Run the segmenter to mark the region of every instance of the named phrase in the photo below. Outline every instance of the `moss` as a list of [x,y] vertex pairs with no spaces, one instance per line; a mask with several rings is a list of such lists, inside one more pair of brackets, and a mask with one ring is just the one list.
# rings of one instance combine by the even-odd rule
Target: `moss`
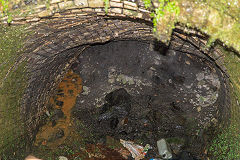
[[[12,27],[0,26],[0,66],[1,70],[0,75],[0,119],[0,155],[6,155],[2,152],[8,152],[8,155],[11,154],[8,149],[11,149],[14,145],[16,148],[20,147],[18,138],[24,134],[24,129],[23,131],[24,124],[21,117],[22,117],[20,110],[20,105],[24,90],[25,86],[26,78],[24,73],[26,64],[24,61],[17,65],[18,58],[22,55],[19,51],[22,47],[22,42],[26,35],[24,31],[24,26],[18,27]],[[20,144],[24,144],[23,140]]]
[[232,87],[231,94],[231,104],[232,102],[231,111],[231,122],[229,127],[224,129],[219,135],[218,134],[209,147],[209,152],[213,157],[213,159],[223,160],[228,159],[240,159],[240,152],[239,154],[240,146],[240,115],[240,109],[239,105],[240,99],[240,60],[239,56],[235,54],[232,52],[225,50],[221,50],[223,51],[225,56],[224,61],[225,61],[225,65],[228,70]]
[[[185,26],[193,27],[197,28],[211,36],[211,40],[219,39],[225,44],[233,47],[238,51],[240,51],[240,34],[235,34],[240,32],[240,25],[239,21],[240,15],[240,11],[239,9],[240,5],[239,1],[235,0],[207,0],[203,1],[185,0],[172,1],[164,0],[144,0],[145,8],[149,9],[152,13],[154,29],[156,37],[160,40],[166,43],[170,40],[171,33],[174,27],[174,23],[178,22],[187,25]],[[155,9],[152,4],[156,3],[159,5],[155,5]]]

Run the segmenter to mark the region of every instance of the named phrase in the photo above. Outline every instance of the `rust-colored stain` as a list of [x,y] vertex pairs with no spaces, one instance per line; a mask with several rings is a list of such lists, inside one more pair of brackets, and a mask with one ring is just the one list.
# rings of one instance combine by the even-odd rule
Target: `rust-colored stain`
[[[35,145],[45,145],[50,147],[53,148],[57,147],[63,143],[66,138],[70,135],[73,130],[71,127],[72,126],[71,117],[71,109],[74,107],[76,100],[77,95],[82,92],[82,81],[81,77],[70,70],[65,76],[62,81],[57,88],[58,91],[61,91],[61,94],[55,96],[50,98],[50,102],[54,107],[56,109],[61,109],[64,114],[64,118],[62,118],[56,121],[56,125],[54,126],[53,127],[52,122],[47,123],[47,124],[40,128],[40,129],[36,137]],[[58,130],[63,130],[64,132],[64,136],[60,138],[56,138],[56,140],[52,140],[54,139],[54,135],[60,131]],[[63,102],[63,105],[61,106],[56,105],[55,102],[56,100],[59,101]]]

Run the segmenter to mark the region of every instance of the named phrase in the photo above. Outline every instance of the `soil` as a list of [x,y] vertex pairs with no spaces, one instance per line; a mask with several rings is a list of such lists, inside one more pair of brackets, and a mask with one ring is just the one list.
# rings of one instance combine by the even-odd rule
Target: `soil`
[[[110,157],[114,155],[123,158],[123,154],[119,155],[120,151],[119,143],[120,139],[133,141],[135,143],[144,146],[149,143],[152,148],[145,157],[150,158],[159,157],[156,142],[162,138],[166,139],[172,152],[175,157],[179,157],[185,153],[189,153],[196,158],[203,159],[206,145],[209,139],[208,135],[210,129],[214,129],[218,124],[219,111],[223,105],[223,100],[225,96],[224,87],[224,81],[218,68],[209,59],[172,50],[157,50],[157,47],[152,44],[136,41],[118,41],[105,44],[92,46],[80,55],[77,62],[72,65],[73,72],[81,77],[82,81],[82,92],[77,96],[75,106],[72,111],[71,121],[67,118],[67,124],[71,122],[73,130],[81,136],[82,142],[88,146],[84,151],[94,159],[112,159]],[[93,150],[104,150],[105,153],[99,154],[90,154],[89,147]],[[109,139],[113,139],[115,145],[109,145]]]

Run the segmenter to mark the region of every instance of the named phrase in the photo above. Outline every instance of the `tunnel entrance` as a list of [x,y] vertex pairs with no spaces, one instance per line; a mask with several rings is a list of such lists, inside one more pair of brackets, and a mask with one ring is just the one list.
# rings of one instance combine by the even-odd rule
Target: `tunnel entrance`
[[[48,106],[47,111],[50,123],[42,127],[36,137],[36,147],[43,146],[50,148],[64,148],[64,144],[70,144],[74,141],[79,141],[74,148],[78,147],[78,152],[71,153],[69,152],[61,153],[65,156],[71,159],[78,157],[85,159],[125,159],[132,154],[120,152],[119,143],[120,139],[133,141],[144,146],[148,143],[152,148],[145,157],[150,158],[154,158],[159,157],[156,142],[163,138],[167,140],[171,149],[172,154],[177,157],[183,152],[189,152],[196,158],[200,159],[204,157],[204,151],[207,144],[211,139],[209,133],[214,131],[218,126],[221,120],[222,111],[225,106],[226,88],[224,77],[221,70],[208,58],[204,56],[200,56],[194,52],[190,53],[180,51],[173,48],[166,50],[155,44],[138,41],[113,41],[105,44],[92,45],[82,53],[72,65],[71,70],[65,77],[60,84],[62,87],[58,88],[55,97],[54,95]],[[64,100],[64,97],[72,97],[75,102],[71,104]],[[71,86],[72,85],[79,89],[74,90]],[[65,125],[60,125],[63,120]],[[64,83],[67,85],[63,90]]]

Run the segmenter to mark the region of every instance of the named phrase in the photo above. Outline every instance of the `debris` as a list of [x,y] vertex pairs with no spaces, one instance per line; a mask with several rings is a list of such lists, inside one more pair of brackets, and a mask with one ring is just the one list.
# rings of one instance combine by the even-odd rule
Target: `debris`
[[198,108],[197,106],[197,111],[200,112],[201,110],[201,106],[199,106]]
[[39,159],[33,156],[30,155],[26,157],[25,160],[41,160],[43,159]]
[[165,139],[160,139],[162,140],[157,141],[157,145],[159,153],[160,156],[164,159],[171,159],[172,158],[172,154],[169,149],[168,145]]
[[144,158],[147,153],[149,149],[151,149],[150,145],[148,144],[143,148],[142,146],[135,144],[133,144],[135,143],[131,141],[127,141],[120,139],[120,143],[126,148],[129,150],[132,155],[132,157],[136,160],[140,160]]
[[127,150],[126,149],[120,148],[118,151],[121,155],[123,158],[128,159],[128,155],[129,157],[131,153]]
[[186,64],[189,65],[190,65],[190,62],[189,61],[185,61]]
[[50,117],[51,116],[49,112],[50,111],[47,111],[45,112],[48,117]]
[[129,112],[131,109],[131,101],[130,96],[125,89],[121,88],[111,92],[105,96],[105,100],[107,101],[100,109],[100,115],[98,119],[99,123],[101,121],[110,121],[110,128],[113,129],[117,128],[118,123],[129,114]]
[[90,92],[90,88],[86,86],[83,86],[83,90],[82,95],[88,95]]

